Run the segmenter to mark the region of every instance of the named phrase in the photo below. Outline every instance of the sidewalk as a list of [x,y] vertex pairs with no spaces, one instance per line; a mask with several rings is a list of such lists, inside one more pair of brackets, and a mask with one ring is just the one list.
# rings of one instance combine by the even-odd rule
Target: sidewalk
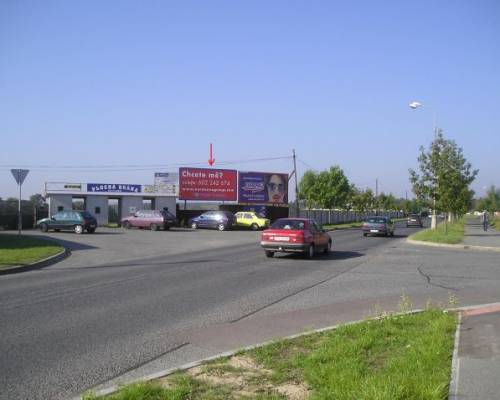
[[[454,363],[455,369],[453,373],[450,389],[449,400],[478,400],[500,399],[500,304],[467,310],[462,312],[461,325],[459,329],[458,344],[456,351]],[[479,219],[469,219],[465,226],[464,244],[477,246],[496,247],[500,248],[500,231],[491,227],[485,232]],[[498,266],[500,269],[500,254]]]
[[483,226],[479,219],[468,219],[465,228],[465,233],[463,243],[467,245],[479,246],[492,247],[496,247],[500,248],[500,231],[495,229],[494,227],[489,227],[488,231],[484,231]]
[[456,370],[453,372],[449,400],[498,400],[500,391],[500,305],[494,305],[463,311],[459,335],[458,352],[454,361]]

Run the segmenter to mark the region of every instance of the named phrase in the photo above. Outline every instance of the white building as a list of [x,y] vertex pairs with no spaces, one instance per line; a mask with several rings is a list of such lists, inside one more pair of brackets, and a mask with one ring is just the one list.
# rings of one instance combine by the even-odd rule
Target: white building
[[49,217],[60,211],[83,208],[95,216],[99,225],[104,225],[110,223],[110,207],[114,210],[113,216],[119,220],[142,209],[162,210],[166,208],[175,215],[176,211],[176,188],[160,189],[154,185],[125,184],[111,183],[82,183],[60,182],[46,182],[44,195],[49,205]]

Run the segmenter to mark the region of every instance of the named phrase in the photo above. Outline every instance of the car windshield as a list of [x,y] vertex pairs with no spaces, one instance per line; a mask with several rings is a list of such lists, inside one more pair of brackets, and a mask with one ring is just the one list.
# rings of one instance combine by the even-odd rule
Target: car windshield
[[272,228],[277,229],[281,229],[300,230],[304,230],[305,228],[305,222],[300,220],[286,219],[279,219],[272,224]]
[[377,223],[381,224],[386,223],[386,219],[382,218],[370,218],[366,220],[368,221],[366,222],[371,223]]

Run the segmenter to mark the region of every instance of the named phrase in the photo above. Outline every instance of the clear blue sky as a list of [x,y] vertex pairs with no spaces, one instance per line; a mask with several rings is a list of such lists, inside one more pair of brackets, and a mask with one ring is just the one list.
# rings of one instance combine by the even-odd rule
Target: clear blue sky
[[[16,196],[17,188],[8,168],[25,167],[32,169],[23,188],[26,196],[41,191],[45,181],[124,183],[152,183],[154,171],[176,170],[176,167],[128,171],[92,171],[61,166],[133,165],[206,163],[209,143],[213,142],[216,161],[241,160],[291,155],[292,147],[297,150],[299,176],[310,166],[321,170],[338,163],[351,181],[362,188],[373,187],[378,177],[379,190],[401,196],[410,191],[408,168],[417,166],[418,147],[432,141],[432,109],[409,110],[408,103],[413,99],[432,106],[445,136],[455,139],[475,168],[481,169],[473,188],[482,195],[484,185],[500,184],[500,4],[497,0],[401,1],[145,1],[25,1],[5,0],[0,3],[0,197]],[[291,159],[228,165],[224,167],[246,170],[291,172]]]

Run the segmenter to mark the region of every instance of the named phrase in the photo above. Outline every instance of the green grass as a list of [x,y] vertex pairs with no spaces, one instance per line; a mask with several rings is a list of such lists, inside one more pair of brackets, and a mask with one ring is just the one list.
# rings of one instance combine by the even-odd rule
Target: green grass
[[[363,223],[362,221],[360,222],[343,223],[333,224],[325,224],[321,226],[326,230],[334,230],[339,229],[352,228],[361,227]],[[393,222],[406,221],[406,218],[395,218],[394,217]]]
[[321,227],[326,230],[332,230],[349,228],[360,227],[362,226],[362,222],[351,222],[353,223],[349,223],[329,224],[325,224]]
[[64,249],[62,247],[53,241],[21,235],[0,234],[0,269],[12,266],[29,264],[58,253]]
[[121,226],[117,223],[107,223],[109,224],[105,224],[104,227],[111,228],[120,228]]
[[[303,398],[314,400],[338,399],[342,400],[373,399],[378,400],[409,399],[442,400],[447,399],[457,315],[437,309],[429,309],[424,312],[397,316],[393,315],[380,319],[340,327],[335,330],[307,335],[291,340],[283,340],[249,351],[237,353],[237,357],[252,360],[256,368],[229,365],[231,358],[223,358],[203,364],[196,373],[192,371],[180,372],[159,381],[129,386],[105,399],[112,400],[200,400],[245,399],[275,400],[288,398],[283,388],[289,387],[302,388]],[[85,400],[98,399],[92,395],[86,395]]]
[[421,241],[425,241],[438,243],[455,244],[459,243],[463,241],[464,233],[464,220],[460,220],[455,223],[451,224],[440,223],[435,230],[427,229],[418,232],[410,236],[410,239]]
[[500,230],[500,218],[495,218],[494,221],[494,225],[497,230]]

